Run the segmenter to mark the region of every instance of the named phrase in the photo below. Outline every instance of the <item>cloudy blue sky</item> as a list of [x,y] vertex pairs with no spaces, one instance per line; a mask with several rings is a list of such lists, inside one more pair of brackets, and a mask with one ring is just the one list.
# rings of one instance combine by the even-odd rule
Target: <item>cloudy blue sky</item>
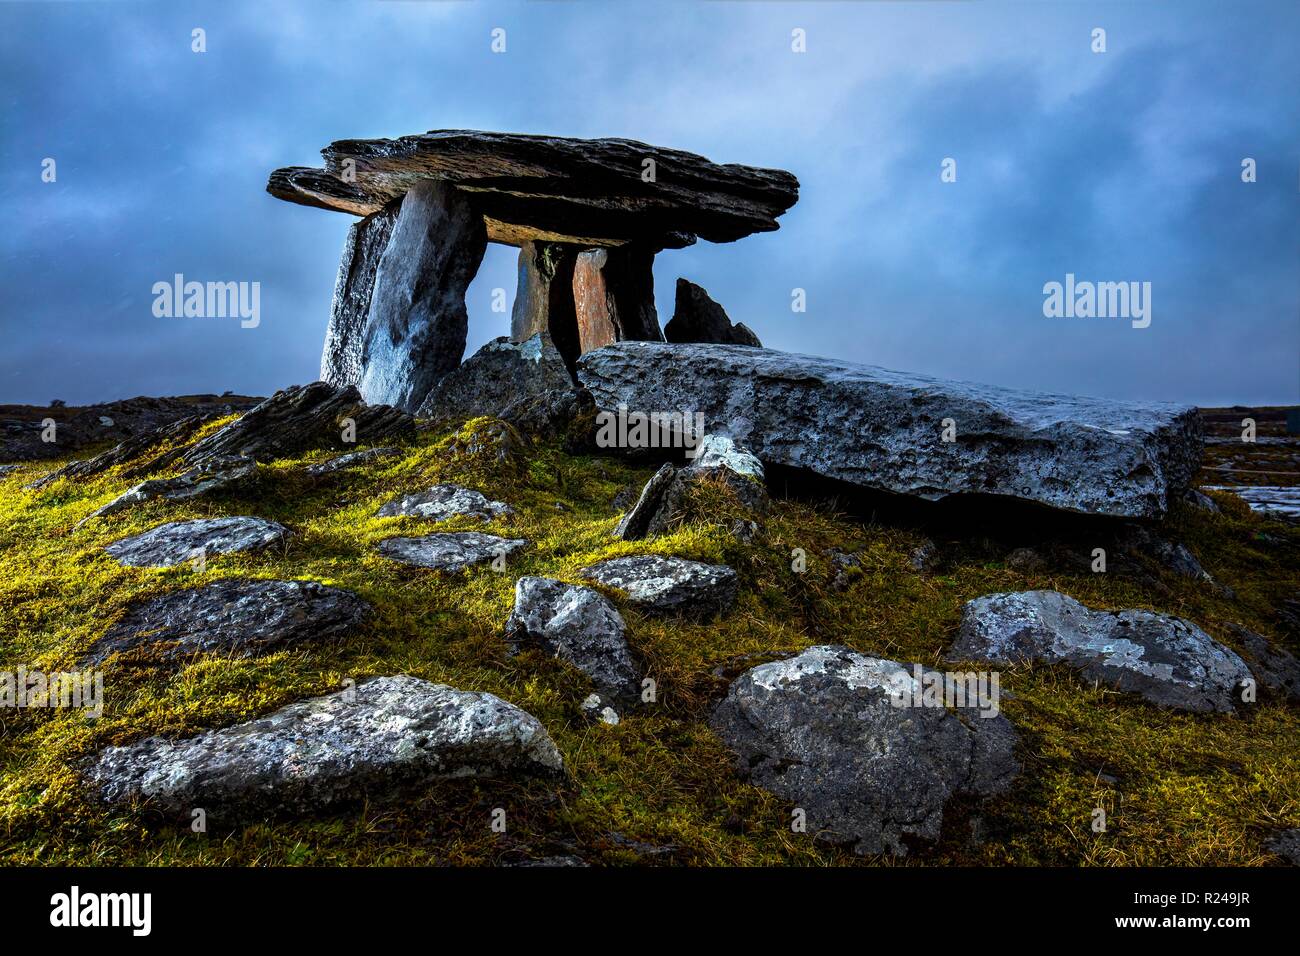
[[[1152,2],[633,2],[353,0],[349,2],[0,2],[0,190],[6,222],[0,233],[0,402],[78,401],[230,389],[257,394],[316,378],[339,255],[351,217],[276,201],[263,191],[268,171],[281,165],[317,165],[319,148],[337,138],[396,136],[436,128],[475,128],[591,137],[618,136],[796,173],[802,196],[775,233],[661,254],[655,266],[660,318],[667,322],[677,275],[697,281],[772,347],[1014,387],[1209,404],[1300,402],[1300,2]],[[179,272],[192,279],[261,282],[261,326],[243,330],[237,320],[155,318],[151,286]],[[1042,286],[1071,272],[1083,280],[1152,282],[1152,325],[1139,330],[1125,320],[1045,318]],[[508,317],[490,311],[493,288],[515,289],[515,250],[492,245],[469,295],[470,349],[507,330]],[[191,52],[192,28],[207,30],[207,53]],[[1242,158],[1256,159],[1258,182],[1241,182]],[[957,160],[957,182],[940,182],[942,160]],[[806,289],[807,312],[790,311],[793,288]],[[489,49],[494,27],[506,29],[506,53]],[[41,182],[44,158],[57,160],[57,182]],[[807,52],[791,52],[793,29],[806,30]],[[1096,27],[1106,29],[1106,53],[1091,51]]]

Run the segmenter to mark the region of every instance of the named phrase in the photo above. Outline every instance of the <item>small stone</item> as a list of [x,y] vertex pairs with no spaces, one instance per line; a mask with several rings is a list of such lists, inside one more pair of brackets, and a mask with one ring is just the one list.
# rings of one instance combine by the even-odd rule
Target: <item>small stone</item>
[[1055,590],[990,594],[966,603],[959,634],[949,653],[949,660],[981,660],[1005,664],[1024,659],[1066,664],[1078,669],[1085,678],[1140,696],[1156,705],[1196,712],[1231,712],[1240,702],[1240,688],[1252,675],[1240,657],[1190,622],[1162,614],[1136,610],[1116,612],[1094,611]]
[[316,477],[328,475],[343,470],[354,468],[384,458],[400,455],[402,451],[398,448],[385,446],[358,451],[336,457],[308,466],[305,470],[306,474]]
[[524,539],[509,539],[477,532],[435,533],[420,537],[394,537],[380,541],[377,550],[383,557],[409,565],[453,572],[460,572],[475,564],[508,558],[528,545]]
[[909,563],[912,569],[920,573],[930,573],[936,568],[939,562],[939,553],[935,542],[927,538],[909,554]]
[[351,636],[372,613],[368,604],[352,592],[307,581],[225,579],[197,588],[172,592],[134,604],[85,654],[82,664],[98,664],[115,654],[147,648],[164,660],[204,653],[221,653],[236,656],[254,656],[301,644],[326,642]]
[[480,492],[453,484],[438,484],[425,491],[397,497],[382,506],[376,514],[380,517],[406,516],[441,521],[458,516],[475,517],[485,521],[514,514],[514,510],[504,503],[488,499]]
[[516,581],[515,603],[505,627],[506,639],[514,653],[533,645],[574,665],[589,677],[601,695],[626,705],[636,700],[640,687],[640,674],[634,662],[626,640],[626,626],[620,614],[604,596],[589,588],[548,578],[525,576]]
[[111,417],[105,416],[100,416],[98,420],[100,425],[104,427],[114,427],[114,421]]
[[834,575],[830,585],[834,591],[843,592],[849,588],[856,577],[860,577],[862,565],[860,555],[853,553],[848,553],[833,548],[825,552],[830,559]]
[[586,578],[626,592],[629,601],[648,613],[663,615],[680,614],[703,618],[727,611],[735,602],[738,591],[738,578],[734,570],[724,565],[713,565],[672,557],[644,555],[605,560],[578,572]]
[[289,535],[289,530],[277,522],[255,517],[239,516],[165,523],[141,534],[120,540],[106,547],[106,552],[124,566],[141,567],[171,567],[191,560],[239,552],[260,550],[285,541]]
[[1006,557],[1005,562],[1008,568],[1027,574],[1041,573],[1047,568],[1048,562],[1034,548],[1024,547],[1013,549]]
[[186,815],[201,806],[211,819],[225,824],[257,820],[275,812],[310,813],[365,800],[387,800],[418,791],[435,780],[557,774],[564,766],[553,740],[535,717],[491,694],[465,691],[403,675],[360,680],[354,687],[284,707],[265,717],[174,742],[158,737],[102,751],[88,766],[85,777],[100,800],[115,804],[144,803],[167,814]]

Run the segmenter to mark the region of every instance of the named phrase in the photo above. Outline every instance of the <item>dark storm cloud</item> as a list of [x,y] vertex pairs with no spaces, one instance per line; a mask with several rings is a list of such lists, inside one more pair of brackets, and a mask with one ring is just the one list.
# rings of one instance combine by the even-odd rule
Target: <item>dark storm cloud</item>
[[[0,239],[4,297],[0,401],[86,400],[231,388],[256,393],[315,378],[338,254],[351,217],[280,203],[262,191],[270,168],[315,162],[329,140],[461,127],[637,138],[730,161],[789,168],[800,177],[803,193],[776,233],[662,254],[655,268],[661,320],[669,318],[676,275],[697,280],[771,346],[948,376],[1060,391],[1193,401],[1296,401],[1300,382],[1300,67],[1291,48],[1300,20],[1295,4],[1169,5],[676,3],[672,4],[372,3],[0,3],[1,155],[6,229]],[[1044,318],[1041,286],[1072,272],[1082,279],[1151,281],[1154,322],[1141,331],[1120,320]],[[237,320],[155,318],[151,287],[178,272],[191,279],[261,282],[261,325],[242,330]],[[492,288],[514,289],[513,251],[493,246],[470,292],[471,348],[504,331],[507,317],[490,312]],[[493,26],[507,28],[508,53],[493,56],[487,43]],[[1242,157],[1258,160],[1259,183],[1240,182]],[[791,28],[807,29],[808,53],[790,53]],[[1092,27],[1107,28],[1108,52],[1090,52]],[[807,289],[808,313],[790,312],[791,289]],[[940,161],[957,159],[958,182],[940,183]],[[42,158],[58,160],[58,182],[40,182]],[[190,52],[192,28],[207,30],[208,53]]]

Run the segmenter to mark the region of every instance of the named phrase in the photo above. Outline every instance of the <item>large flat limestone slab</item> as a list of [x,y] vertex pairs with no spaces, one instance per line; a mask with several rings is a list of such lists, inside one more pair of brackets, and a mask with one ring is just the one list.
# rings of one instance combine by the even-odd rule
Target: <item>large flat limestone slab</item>
[[[733,345],[620,342],[581,356],[577,375],[602,410],[702,412],[707,433],[728,436],[752,451],[766,465],[789,466],[870,489],[936,500],[960,493],[1008,496],[1078,513],[1137,518],[1159,518],[1188,485],[1202,457],[1200,426],[1194,408],[1162,403],[1132,403],[1021,391],[933,378],[811,356]],[[943,441],[946,424],[955,429],[953,441]]]

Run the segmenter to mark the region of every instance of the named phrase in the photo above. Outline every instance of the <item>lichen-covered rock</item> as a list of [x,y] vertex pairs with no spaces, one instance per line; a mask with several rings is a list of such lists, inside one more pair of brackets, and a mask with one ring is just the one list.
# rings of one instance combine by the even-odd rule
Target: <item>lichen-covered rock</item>
[[237,516],[172,522],[155,527],[146,532],[117,541],[107,546],[105,551],[122,565],[136,567],[169,567],[197,559],[239,552],[260,550],[284,542],[289,535],[289,530],[277,522],[250,516]]
[[738,592],[738,578],[734,570],[724,565],[714,565],[673,557],[644,555],[611,559],[580,569],[579,574],[588,579],[624,591],[629,601],[649,613],[664,615],[680,614],[695,617],[707,617],[727,611],[734,603]]
[[1300,827],[1278,832],[1265,842],[1264,848],[1284,860],[1292,866],[1300,866]]
[[626,640],[626,628],[623,618],[606,598],[592,589],[548,578],[525,576],[516,581],[515,603],[505,627],[505,636],[513,651],[536,647],[575,666],[590,678],[602,697],[625,705],[635,700],[639,690],[640,675]]
[[280,390],[235,421],[192,446],[182,457],[189,465],[203,465],[221,458],[241,456],[265,463],[322,447],[347,449],[350,441],[369,443],[383,438],[414,436],[414,419],[404,411],[385,405],[367,405],[354,386],[338,387],[321,382]]
[[468,419],[481,416],[509,418],[530,401],[553,392],[574,392],[574,384],[565,362],[549,337],[538,333],[522,342],[514,343],[503,337],[492,340],[436,384],[426,396],[417,414],[426,419]]
[[464,193],[445,182],[424,180],[415,184],[403,198],[376,271],[365,328],[361,375],[357,386],[367,402],[388,404],[413,413],[441,379],[457,368],[464,354],[468,324],[465,293],[481,262],[488,241],[481,216]]
[[[32,482],[28,488],[39,489],[62,478],[84,478],[103,473],[109,469],[126,463],[165,443],[186,440],[216,413],[189,416],[135,434],[97,456],[89,459],[74,461]],[[156,459],[151,467],[160,467],[166,462]]]
[[231,490],[242,486],[256,477],[258,466],[256,461],[242,457],[215,457],[204,461],[176,477],[146,480],[132,487],[82,520],[79,525],[91,519],[111,514],[137,504],[156,498],[173,501],[181,501]]
[[524,539],[510,539],[477,532],[436,533],[419,537],[392,537],[380,542],[377,549],[381,556],[404,564],[452,572],[460,572],[475,564],[506,559],[528,545]]
[[307,581],[225,579],[196,588],[172,592],[136,603],[93,644],[81,661],[86,665],[101,663],[113,654],[147,650],[151,659],[170,659],[202,653],[219,653],[234,656],[254,656],[306,643],[323,643],[351,636],[369,618],[371,606],[352,592]]
[[409,793],[438,780],[557,773],[564,769],[560,754],[544,727],[533,716],[491,694],[464,691],[405,675],[360,680],[354,687],[284,707],[263,718],[176,741],[156,737],[101,752],[86,768],[86,779],[100,799],[115,804],[141,803],[166,813],[187,816],[195,809],[204,809],[210,821],[226,824],[262,819],[267,813],[320,811],[365,800],[380,802]]
[[752,782],[805,812],[808,833],[825,842],[850,846],[859,854],[906,854],[908,839],[935,841],[940,835],[944,808],[954,795],[985,797],[1006,791],[1019,769],[1014,753],[1016,734],[1002,715],[987,716],[972,707],[954,708],[899,705],[898,700],[912,700],[917,681],[911,666],[863,655],[841,646],[815,646],[790,659],[759,665],[736,678],[709,724],[736,756],[736,767]]
[[1201,459],[1200,422],[1193,408],[1163,404],[1140,404],[1024,392],[913,375],[823,358],[729,345],[620,342],[580,356],[577,375],[601,411],[683,409],[704,414],[705,433],[731,436],[766,465],[783,465],[863,487],[935,500],[961,493],[1008,496],[1085,514],[1160,518],[1189,485]]
[[1086,677],[1125,692],[1136,693],[1156,705],[1195,712],[1231,712],[1240,702],[1240,688],[1253,675],[1239,656],[1187,620],[1137,609],[1117,612],[1094,611],[1055,590],[990,594],[965,604],[959,634],[948,655],[951,660],[979,660],[1001,663],[1029,660],[1070,665]]
[[397,447],[383,446],[350,453],[332,458],[325,461],[316,463],[305,468],[305,473],[314,477],[321,477],[364,465],[377,460],[400,455],[402,451]]
[[742,323],[732,323],[722,306],[712,299],[703,288],[683,278],[678,278],[675,291],[675,305],[673,317],[664,328],[664,339],[671,343],[717,343],[761,347],[761,343],[755,333]]
[[514,510],[502,502],[489,499],[480,492],[457,485],[444,483],[433,486],[425,491],[399,496],[383,505],[377,512],[378,517],[406,516],[440,521],[459,516],[475,517],[485,521],[514,514]]

